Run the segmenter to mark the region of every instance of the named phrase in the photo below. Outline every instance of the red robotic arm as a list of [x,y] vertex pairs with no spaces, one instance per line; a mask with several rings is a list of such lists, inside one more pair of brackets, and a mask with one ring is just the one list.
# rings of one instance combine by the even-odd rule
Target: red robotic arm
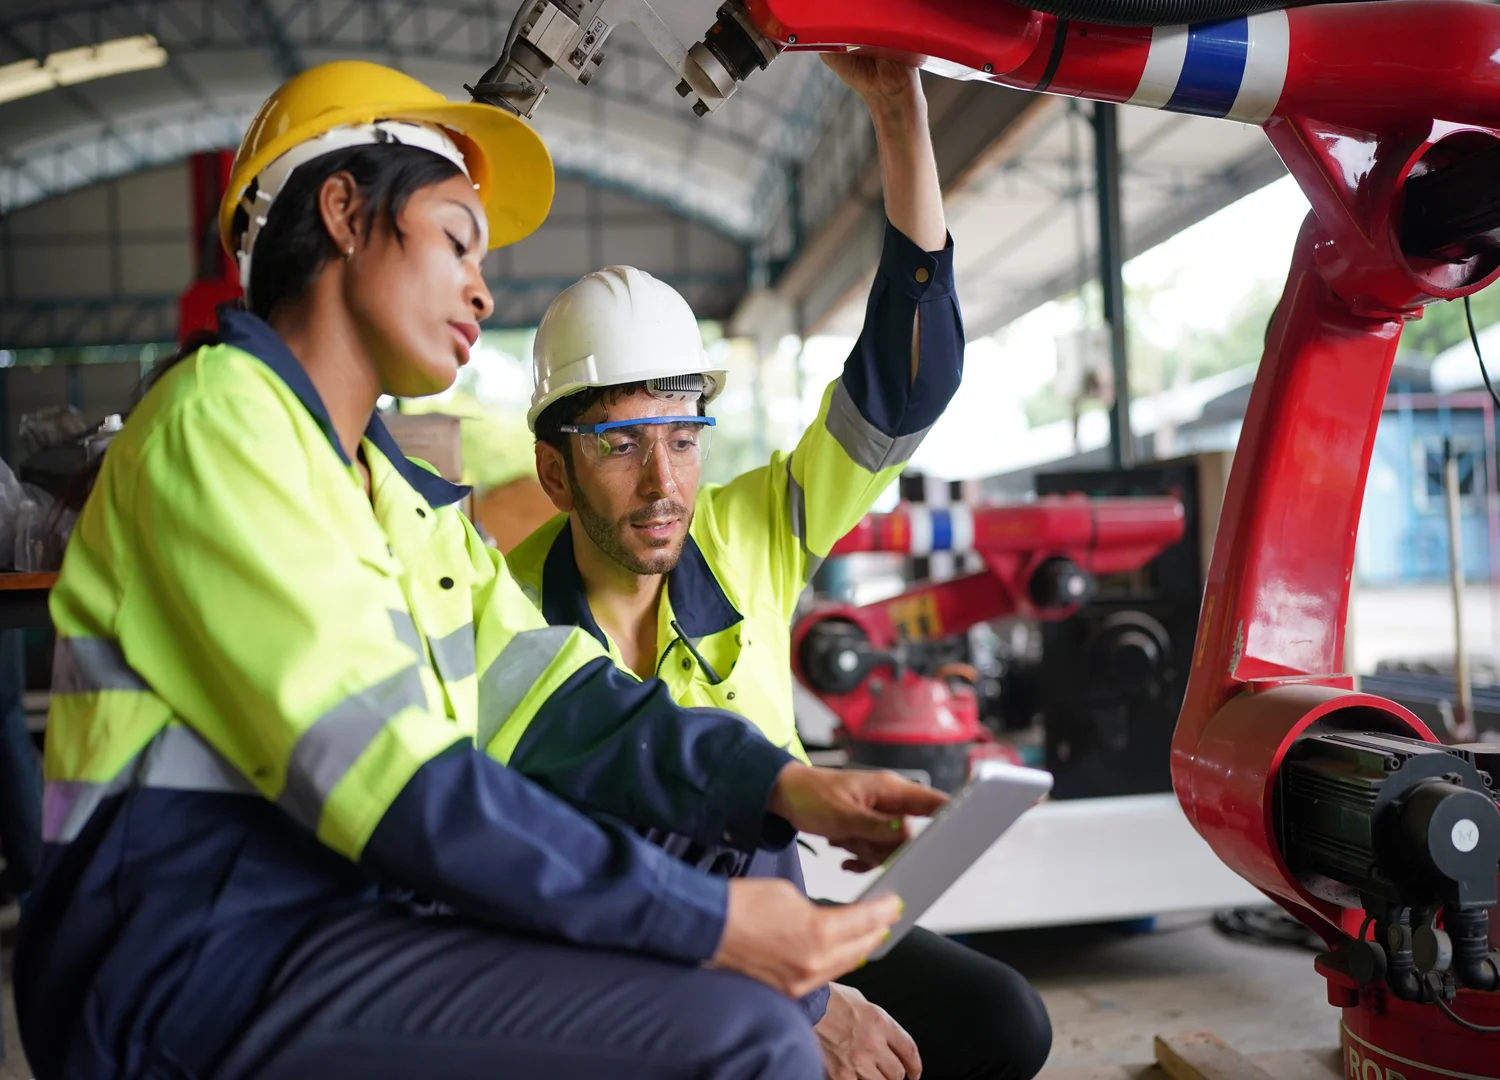
[[1260,123],[1311,203],[1256,382],[1233,467],[1208,577],[1189,685],[1172,748],[1173,783],[1189,819],[1227,863],[1325,936],[1331,951],[1320,962],[1333,1003],[1344,1008],[1349,1059],[1389,1077],[1500,1076],[1500,977],[1500,958],[1485,942],[1485,914],[1494,905],[1500,822],[1493,785],[1500,753],[1443,749],[1409,710],[1353,690],[1343,667],[1343,639],[1356,533],[1372,445],[1401,328],[1430,302],[1468,296],[1500,274],[1500,8],[1461,0],[1398,0],[1305,7],[1178,27],[1109,27],[986,0],[750,0],[749,15],[761,32],[792,49],[869,46],[922,57],[937,71],[1016,87]]
[[[1273,117],[1313,117],[1366,132],[1440,118],[1457,123],[1494,125],[1500,94],[1500,64],[1484,46],[1495,35],[1495,13],[1465,0],[1415,0],[1307,6],[1180,26],[1114,25],[1068,18],[1000,0],[883,0],[878,5],[852,0],[748,0],[749,17],[763,34],[790,50],[828,50],[860,45],[916,58],[943,75],[989,80],[1020,89],[1264,124]],[[1038,2],[1037,8],[1130,11],[1132,4]]]

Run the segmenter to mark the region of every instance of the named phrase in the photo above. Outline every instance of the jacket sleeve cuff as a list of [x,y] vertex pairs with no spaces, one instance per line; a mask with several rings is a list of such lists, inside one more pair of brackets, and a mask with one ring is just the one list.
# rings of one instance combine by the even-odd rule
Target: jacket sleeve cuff
[[950,296],[954,293],[954,249],[951,234],[946,235],[944,248],[936,253],[924,250],[887,220],[880,264],[880,273],[897,290],[917,301],[931,301]]
[[826,1013],[831,993],[830,984],[825,984],[801,999],[799,1003],[814,1027],[823,1019]]
[[778,850],[790,844],[795,837],[795,830],[781,817],[769,813],[767,809],[778,778],[784,767],[796,760],[791,754],[757,734],[748,738],[723,768],[714,799],[725,826],[724,843],[744,851],[752,851],[758,848]]
[[700,963],[711,959],[718,950],[727,917],[728,879],[703,873],[669,856],[661,857],[657,882],[660,901],[643,929],[641,947],[652,954],[689,963]]

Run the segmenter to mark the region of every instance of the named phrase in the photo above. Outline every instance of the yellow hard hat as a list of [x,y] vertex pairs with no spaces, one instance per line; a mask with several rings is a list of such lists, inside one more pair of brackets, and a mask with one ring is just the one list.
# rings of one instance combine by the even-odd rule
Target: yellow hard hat
[[523,120],[499,108],[477,103],[453,103],[412,77],[390,68],[364,61],[337,61],[310,68],[285,83],[270,96],[253,118],[236,154],[228,186],[219,209],[220,237],[227,251],[236,253],[232,225],[235,213],[253,180],[288,150],[338,129],[386,120],[438,126],[456,146],[486,210],[491,249],[511,244],[532,233],[544,221],[553,197],[554,177],[550,156],[539,136]]

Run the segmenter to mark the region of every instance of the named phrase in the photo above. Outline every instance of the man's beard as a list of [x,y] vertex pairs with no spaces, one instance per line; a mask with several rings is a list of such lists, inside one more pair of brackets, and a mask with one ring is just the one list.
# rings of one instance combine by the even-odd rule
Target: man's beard
[[648,576],[668,573],[677,566],[686,537],[686,528],[681,540],[673,545],[654,550],[642,557],[633,552],[625,542],[626,531],[636,524],[663,517],[675,517],[690,527],[691,521],[687,509],[679,503],[669,500],[661,500],[629,513],[617,522],[610,520],[594,508],[578,484],[575,477],[570,476],[570,487],[575,509],[586,534],[603,553],[631,572],[639,575]]

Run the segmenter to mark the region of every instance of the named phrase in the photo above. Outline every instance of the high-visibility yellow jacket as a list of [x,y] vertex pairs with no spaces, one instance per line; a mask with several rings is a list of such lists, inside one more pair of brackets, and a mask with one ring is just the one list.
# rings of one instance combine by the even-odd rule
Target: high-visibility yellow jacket
[[[963,367],[964,333],[954,286],[952,246],[929,254],[888,223],[882,257],[868,301],[864,326],[840,376],[825,391],[817,418],[790,454],[776,452],[768,465],[750,471],[723,485],[702,488],[680,562],[669,574],[659,607],[656,673],[680,704],[735,710],[757,725],[770,741],[805,759],[794,725],[789,624],[805,584],[828,553],[894,481],[958,387]],[[553,626],[582,626],[620,663],[620,651],[592,616],[575,561],[568,517],[559,514],[507,555],[507,567]],[[915,378],[911,363],[913,319],[918,316],[920,338]]]
[[666,829],[750,849],[788,844],[790,827],[764,812],[776,775],[790,759],[729,714],[677,707],[660,684],[623,677],[586,632],[547,626],[455,505],[466,492],[405,459],[376,416],[361,443],[373,486],[372,506],[305,371],[266,323],[241,313],[224,318],[222,343],[183,360],[154,386],[114,441],[72,539],[50,606],[59,636],[46,750],[46,859],[23,926],[16,987],[38,1076],[154,1076],[207,1070],[272,978],[280,954],[315,920],[394,888],[415,890],[481,920],[581,942],[700,962],[717,948],[727,899],[723,884],[681,866],[622,827],[594,822],[549,791],[602,820]]

